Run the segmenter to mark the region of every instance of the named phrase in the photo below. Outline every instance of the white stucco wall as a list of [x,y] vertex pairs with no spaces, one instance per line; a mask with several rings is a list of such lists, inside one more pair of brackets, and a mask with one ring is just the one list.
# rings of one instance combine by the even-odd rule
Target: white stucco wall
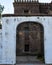
[[2,63],[2,29],[0,29],[0,63]]
[[[20,17],[21,16],[17,17],[3,17],[2,20],[3,23],[2,24],[3,28],[2,26],[2,48],[3,46],[2,51],[2,59],[0,59],[1,60],[0,65],[1,63],[4,64],[15,64],[16,62],[16,28],[18,25],[19,24],[23,22],[29,22],[27,21],[32,22],[38,22],[42,24],[44,28],[44,51],[45,63],[50,64],[52,64],[52,17],[50,16],[30,16],[32,17],[28,16],[30,17],[24,17],[26,16]],[[0,54],[0,56],[1,56],[1,55]]]

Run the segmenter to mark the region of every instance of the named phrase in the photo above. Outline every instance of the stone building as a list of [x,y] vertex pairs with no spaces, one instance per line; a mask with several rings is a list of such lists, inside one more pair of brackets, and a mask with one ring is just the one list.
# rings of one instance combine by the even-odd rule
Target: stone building
[[[19,61],[18,57],[21,56],[28,58],[27,57],[27,56],[30,57],[28,56],[32,57],[28,60],[29,59],[25,59],[28,61],[34,57],[40,58],[38,59],[40,60],[42,59],[44,63],[48,64],[52,64],[52,2],[50,3],[41,3],[37,0],[14,0],[13,7],[14,5],[14,14],[4,14],[2,17],[2,25],[0,25],[0,64],[16,64],[17,62],[16,60],[18,59]],[[36,61],[35,59],[34,63]]]

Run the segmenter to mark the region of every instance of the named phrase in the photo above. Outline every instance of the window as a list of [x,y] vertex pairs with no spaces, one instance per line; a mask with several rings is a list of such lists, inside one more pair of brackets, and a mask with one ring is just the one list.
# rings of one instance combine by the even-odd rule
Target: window
[[24,9],[24,13],[28,13],[30,11],[26,9],[25,11]]
[[24,50],[25,52],[29,52],[29,44],[25,44],[25,49]]

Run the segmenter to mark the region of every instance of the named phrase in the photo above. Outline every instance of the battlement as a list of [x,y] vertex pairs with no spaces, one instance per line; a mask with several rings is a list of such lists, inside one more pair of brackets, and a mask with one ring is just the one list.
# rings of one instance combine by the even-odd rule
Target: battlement
[[28,15],[26,14],[31,15],[32,15],[35,14],[33,15],[38,14],[52,14],[52,2],[50,3],[41,3],[37,0],[19,0],[19,3],[18,0],[17,1],[15,0],[14,4],[13,2],[14,8],[14,14],[21,15],[25,15],[23,14]]
[[38,0],[14,0],[15,3],[19,3],[19,2],[21,3],[28,2],[26,3],[31,2],[38,2]]

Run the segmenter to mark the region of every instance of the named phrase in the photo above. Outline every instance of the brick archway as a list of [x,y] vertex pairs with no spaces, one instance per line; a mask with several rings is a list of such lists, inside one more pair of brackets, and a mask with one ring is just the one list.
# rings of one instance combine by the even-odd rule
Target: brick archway
[[32,57],[32,55],[36,56],[40,56],[43,57],[44,55],[44,30],[43,25],[39,24],[41,23],[33,22],[24,22],[20,24],[19,24],[16,29],[16,56],[21,55],[21,56],[24,55],[31,55]]

